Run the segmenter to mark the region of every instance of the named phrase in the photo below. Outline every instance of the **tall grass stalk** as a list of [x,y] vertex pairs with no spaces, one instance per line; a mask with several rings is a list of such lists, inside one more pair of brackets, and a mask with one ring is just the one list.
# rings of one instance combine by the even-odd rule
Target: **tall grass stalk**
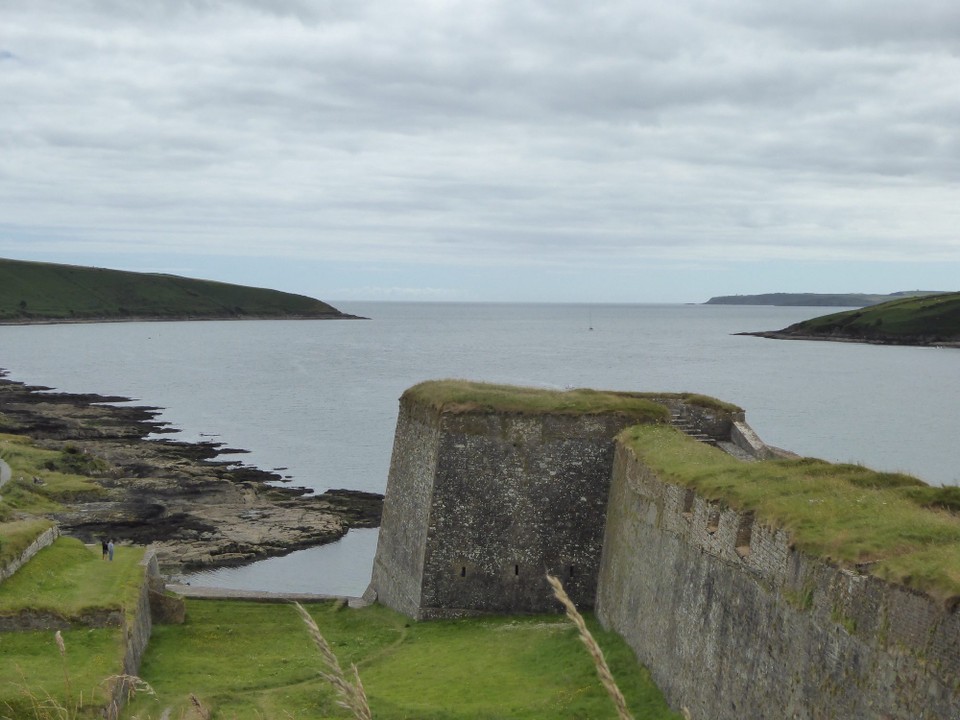
[[565,591],[559,579],[547,573],[546,577],[553,590],[554,596],[563,605],[567,617],[574,623],[578,630],[580,638],[586,647],[594,663],[599,678],[615,706],[620,720],[635,720],[626,706],[626,702],[609,669],[601,649],[587,627],[584,620]]
[[61,663],[64,680],[64,685],[67,707],[73,706],[72,697],[72,691],[68,666],[67,667],[66,648],[60,629],[55,632],[55,639],[61,659]]
[[336,703],[351,712],[356,720],[372,720],[372,716],[367,699],[356,665],[351,665],[353,676],[353,681],[348,680],[344,674],[336,657],[311,616],[300,604],[295,602],[294,606],[303,621],[307,626],[314,641],[328,670],[320,672],[321,677],[333,686],[340,698]]

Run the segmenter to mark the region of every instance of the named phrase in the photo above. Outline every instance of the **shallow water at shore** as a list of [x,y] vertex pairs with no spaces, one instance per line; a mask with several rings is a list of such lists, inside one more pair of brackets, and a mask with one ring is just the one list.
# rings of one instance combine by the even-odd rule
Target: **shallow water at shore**
[[[0,327],[0,363],[14,379],[69,391],[125,395],[164,409],[162,418],[181,430],[183,440],[212,440],[250,451],[228,459],[281,471],[291,482],[318,490],[342,487],[382,492],[386,483],[399,394],[420,380],[453,377],[546,387],[585,387],[648,391],[691,391],[712,395],[745,407],[748,421],[766,442],[806,455],[912,473],[932,483],[958,484],[960,452],[956,447],[960,352],[956,350],[774,340],[732,334],[777,329],[831,309],[685,305],[532,305],[333,302],[342,311],[371,318],[365,321],[272,321],[23,326]],[[256,581],[269,590],[295,585],[302,591],[357,595],[365,588],[375,542],[357,540],[356,546],[344,542],[258,563]],[[332,589],[347,573],[333,558],[343,555],[359,577],[341,590]]]

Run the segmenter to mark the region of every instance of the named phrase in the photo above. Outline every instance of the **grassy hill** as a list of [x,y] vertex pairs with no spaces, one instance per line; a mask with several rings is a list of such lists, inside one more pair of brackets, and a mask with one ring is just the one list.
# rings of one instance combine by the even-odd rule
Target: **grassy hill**
[[772,338],[846,340],[889,344],[918,345],[960,345],[960,293],[947,293],[938,295],[900,299],[852,311],[831,314],[804,321],[775,332],[748,333]]
[[271,290],[162,274],[139,273],[79,266],[0,259],[0,322],[86,321],[156,319],[319,318],[350,318],[329,304],[309,297]]

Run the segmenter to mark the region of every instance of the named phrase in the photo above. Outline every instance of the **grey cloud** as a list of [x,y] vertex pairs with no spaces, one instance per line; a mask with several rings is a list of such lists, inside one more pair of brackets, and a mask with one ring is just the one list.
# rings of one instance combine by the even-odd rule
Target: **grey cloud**
[[319,3],[282,0],[125,2],[101,0],[70,4],[22,1],[8,15],[0,43],[21,61],[1,65],[0,214],[14,228],[40,222],[115,246],[147,244],[165,232],[178,250],[254,252],[266,243],[284,253],[445,257],[489,263],[492,251],[528,263],[547,247],[557,262],[581,262],[591,246],[627,258],[638,252],[688,258],[722,241],[730,254],[853,254],[908,228],[896,197],[926,209],[909,223],[912,237],[930,236],[932,252],[944,252],[943,230],[954,218],[941,198],[957,185],[960,103],[953,88],[960,69],[949,31],[958,17],[952,5],[920,2],[917,18],[908,18],[892,3],[880,3],[876,18],[858,22],[866,3],[826,8],[799,2],[555,3],[525,1],[468,3],[392,2]]

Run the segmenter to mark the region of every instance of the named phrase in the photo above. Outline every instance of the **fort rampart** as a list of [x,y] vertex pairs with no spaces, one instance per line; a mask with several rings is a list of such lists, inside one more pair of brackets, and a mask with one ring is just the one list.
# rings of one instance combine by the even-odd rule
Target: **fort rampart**
[[406,396],[402,401],[369,597],[417,619],[484,613],[557,611],[543,575],[558,575],[580,609],[594,609],[602,623],[625,638],[675,708],[688,707],[694,720],[760,720],[768,718],[807,720],[960,720],[960,615],[955,604],[800,552],[783,529],[659,478],[618,433],[637,422],[671,422],[693,436],[719,445],[736,457],[763,459],[778,454],[760,441],[739,412],[702,398],[692,403],[676,396],[646,396],[663,405],[662,417],[641,419],[614,412],[527,412],[465,409],[461,402],[450,413]]
[[787,533],[766,527],[750,516],[703,500],[688,489],[662,482],[629,448],[620,445],[613,469],[596,609],[602,624],[624,636],[674,707],[687,706],[695,719],[740,720],[746,718],[952,720],[960,717],[960,614],[926,595],[812,558],[792,549]]

